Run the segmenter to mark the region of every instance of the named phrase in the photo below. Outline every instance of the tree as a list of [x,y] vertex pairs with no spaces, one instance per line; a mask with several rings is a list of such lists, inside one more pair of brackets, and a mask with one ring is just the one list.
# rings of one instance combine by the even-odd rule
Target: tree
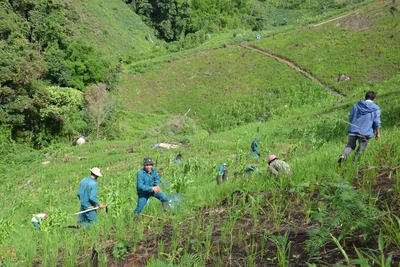
[[115,104],[115,100],[110,97],[105,84],[101,83],[93,85],[86,89],[84,96],[88,106],[88,112],[92,115],[95,120],[96,134],[96,138],[99,139],[100,135],[100,127],[104,121],[114,108]]
[[71,44],[67,49],[66,54],[66,58],[65,63],[68,69],[69,76],[68,79],[68,86],[84,90],[85,86],[86,86],[104,81],[107,70],[105,63],[101,59],[101,55],[98,54],[93,47],[87,45],[81,41],[76,41]]

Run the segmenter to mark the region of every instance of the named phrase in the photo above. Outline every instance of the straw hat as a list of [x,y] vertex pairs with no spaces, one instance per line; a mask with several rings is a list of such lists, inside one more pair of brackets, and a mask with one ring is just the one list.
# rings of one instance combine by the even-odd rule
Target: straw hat
[[95,167],[95,168],[90,169],[91,173],[99,177],[102,177],[102,175],[100,171],[100,169]]

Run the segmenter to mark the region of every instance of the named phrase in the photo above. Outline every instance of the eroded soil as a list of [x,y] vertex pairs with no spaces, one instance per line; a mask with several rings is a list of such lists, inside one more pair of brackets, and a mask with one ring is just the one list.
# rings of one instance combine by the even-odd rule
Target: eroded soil
[[[177,263],[182,259],[183,253],[172,254],[171,248],[178,243],[177,247],[187,248],[187,253],[195,254],[200,251],[210,251],[206,266],[279,266],[279,260],[277,251],[278,247],[271,237],[287,235],[286,247],[290,246],[289,266],[307,266],[306,262],[313,263],[317,266],[332,266],[336,264],[346,264],[345,259],[339,249],[333,242],[329,242],[319,251],[318,255],[310,258],[305,248],[309,238],[308,233],[317,223],[306,218],[303,207],[295,205],[300,202],[298,196],[288,193],[285,197],[294,204],[290,210],[284,212],[284,217],[279,220],[279,227],[277,227],[277,220],[269,203],[274,198],[267,193],[249,194],[236,190],[231,197],[223,200],[218,207],[201,209],[197,218],[189,218],[187,222],[183,223],[178,231],[173,229],[171,222],[166,221],[161,231],[155,231],[149,230],[145,232],[145,238],[141,239],[135,250],[128,248],[128,255],[122,260],[113,260],[111,245],[107,250],[110,267],[121,266],[145,266],[149,260],[158,258],[160,241],[164,244],[164,252],[172,262]],[[372,187],[373,194],[377,196],[376,206],[384,211],[389,207],[392,212],[398,215],[400,211],[400,195],[394,192],[397,171],[400,167],[394,168],[385,167],[377,168]],[[356,247],[361,250],[378,249],[377,237],[380,229],[376,229],[375,236],[365,241],[361,237],[353,236],[345,239],[341,243],[350,259],[357,259],[358,257],[354,249]],[[249,202],[256,197],[260,197],[264,200],[257,212],[256,220],[249,214],[238,210],[237,201]],[[211,234],[211,241],[206,249],[207,244],[196,242],[195,232],[189,228],[194,219],[203,230],[202,234]],[[400,249],[392,244],[385,247],[385,256],[393,254],[392,266],[398,266],[400,262]],[[354,188],[360,187],[360,178],[366,172],[371,171],[370,167],[360,168],[353,182]],[[238,215],[231,232],[227,234],[224,230],[225,223],[232,218],[233,214]],[[154,223],[159,220],[153,218],[142,218],[141,223]],[[313,198],[319,197],[314,193]]]

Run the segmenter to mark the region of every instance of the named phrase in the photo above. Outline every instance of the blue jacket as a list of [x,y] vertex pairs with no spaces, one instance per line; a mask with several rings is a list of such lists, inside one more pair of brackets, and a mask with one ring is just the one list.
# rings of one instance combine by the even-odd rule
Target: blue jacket
[[219,168],[217,170],[217,171],[219,174],[223,174],[226,169],[224,165],[223,165],[219,166]]
[[152,187],[161,185],[161,180],[155,168],[152,168],[151,172],[147,173],[144,168],[140,170],[139,170],[137,174],[137,192],[139,196],[142,195],[146,195],[153,192]]
[[258,145],[258,139],[255,139],[252,143],[251,145],[252,151],[257,151]]
[[98,185],[94,177],[90,176],[91,177],[84,178],[80,183],[80,187],[79,187],[77,195],[80,201],[82,206],[87,207],[92,206],[97,207],[100,203],[97,198],[98,186]]
[[371,101],[359,101],[358,103],[354,104],[350,113],[349,118],[350,125],[348,131],[351,134],[355,134],[363,136],[370,138],[374,136],[375,130],[381,127],[381,122],[380,117],[381,111],[378,105]]

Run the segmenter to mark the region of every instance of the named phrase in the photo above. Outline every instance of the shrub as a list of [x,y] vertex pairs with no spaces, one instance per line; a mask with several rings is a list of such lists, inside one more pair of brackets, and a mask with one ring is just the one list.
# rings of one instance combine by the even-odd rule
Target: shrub
[[70,44],[67,49],[66,54],[66,58],[65,63],[69,70],[70,76],[68,80],[69,86],[83,90],[87,85],[98,83],[103,81],[106,75],[107,69],[106,64],[101,59],[101,55],[92,47],[87,45],[80,41],[77,41]]
[[339,233],[338,241],[342,241],[346,236],[355,237],[361,234],[366,241],[374,231],[376,224],[374,219],[379,211],[374,207],[369,206],[365,204],[365,198],[353,189],[352,185],[346,182],[342,181],[335,183],[327,183],[323,184],[321,190],[319,198],[311,212],[311,218],[317,221],[320,224],[309,232],[310,239],[307,242],[306,246],[310,257],[314,256],[330,239],[330,234]]

